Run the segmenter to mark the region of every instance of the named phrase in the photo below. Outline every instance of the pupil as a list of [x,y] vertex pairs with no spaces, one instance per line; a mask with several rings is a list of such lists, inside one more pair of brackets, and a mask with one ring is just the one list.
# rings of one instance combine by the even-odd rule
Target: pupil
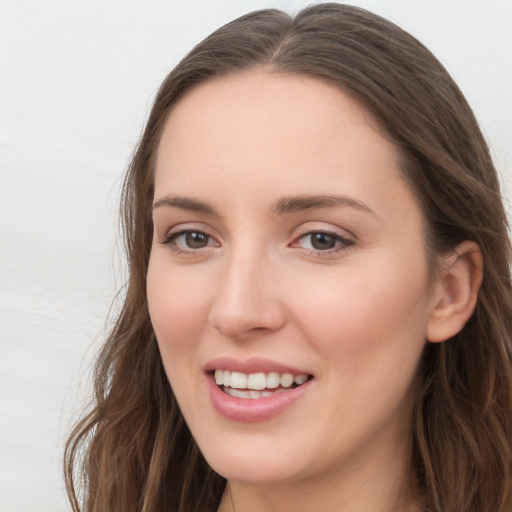
[[191,232],[186,234],[186,243],[188,247],[193,248],[202,248],[207,246],[208,240],[208,236],[202,233],[195,232]]
[[335,240],[333,236],[323,233],[315,233],[312,237],[312,245],[315,249],[322,250],[332,249],[335,245]]

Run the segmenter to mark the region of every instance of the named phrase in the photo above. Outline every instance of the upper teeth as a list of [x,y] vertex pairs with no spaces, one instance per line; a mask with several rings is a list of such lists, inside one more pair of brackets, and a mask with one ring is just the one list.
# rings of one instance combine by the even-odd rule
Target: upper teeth
[[266,374],[262,372],[250,374],[236,372],[232,372],[225,370],[215,370],[215,381],[220,386],[228,386],[232,388],[243,389],[262,390],[266,388],[273,389],[281,386],[287,388],[294,384],[300,385],[308,380],[308,374],[303,374],[295,375],[288,373],[280,374],[276,372],[270,372]]

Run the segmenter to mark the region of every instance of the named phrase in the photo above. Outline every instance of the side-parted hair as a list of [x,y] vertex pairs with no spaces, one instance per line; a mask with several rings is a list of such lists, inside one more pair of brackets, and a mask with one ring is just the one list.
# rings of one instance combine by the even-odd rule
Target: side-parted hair
[[413,480],[431,512],[510,512],[512,508],[512,313],[510,269],[511,250],[498,180],[485,140],[465,98],[442,65],[419,41],[387,20],[357,7],[337,4],[322,4],[305,9],[293,18],[277,10],[261,10],[244,16],[222,27],[196,46],[165,79],[158,93],[144,131],[127,172],[122,197],[122,216],[129,274],[124,304],[95,366],[95,405],[75,427],[66,445],[65,468],[67,488],[74,512],[204,512],[217,510],[226,481],[207,465],[186,425],[165,374],[148,313],[146,279],[153,230],[151,214],[155,157],[165,123],[177,102],[194,87],[215,78],[262,68],[271,73],[306,75],[337,86],[373,114],[401,154],[403,173],[425,216],[428,257],[434,273],[436,258],[466,239],[478,243],[484,259],[484,276],[475,312],[460,333],[443,343],[426,343],[420,366],[420,379],[411,424],[413,439],[411,467]]

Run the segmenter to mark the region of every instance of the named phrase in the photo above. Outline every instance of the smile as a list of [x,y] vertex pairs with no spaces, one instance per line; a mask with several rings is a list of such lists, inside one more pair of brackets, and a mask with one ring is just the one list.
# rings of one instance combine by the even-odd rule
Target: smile
[[313,396],[311,390],[315,388],[316,378],[302,367],[294,367],[267,359],[255,357],[243,360],[226,357],[220,357],[208,362],[203,368],[206,386],[208,390],[211,403],[216,411],[222,416],[227,419],[245,423],[265,421],[280,415],[291,409],[295,409],[295,404],[304,401],[306,396]]
[[239,372],[232,372],[225,370],[217,369],[214,373],[216,384],[221,387],[224,393],[237,398],[250,399],[257,399],[270,397],[277,393],[281,393],[301,385],[308,381],[309,377],[307,374],[302,374],[294,375],[290,373],[284,373],[272,372],[266,373],[262,372],[246,374]]

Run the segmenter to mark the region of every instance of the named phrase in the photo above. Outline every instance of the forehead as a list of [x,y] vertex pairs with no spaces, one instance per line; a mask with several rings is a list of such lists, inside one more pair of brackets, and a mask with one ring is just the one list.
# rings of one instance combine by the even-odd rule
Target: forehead
[[[212,185],[224,185],[214,192],[231,200],[229,194],[235,190],[237,195],[252,194],[259,189],[262,197],[267,197],[270,190],[286,188],[286,194],[319,193],[335,192],[368,195],[364,189],[372,182],[372,188],[383,190],[406,186],[400,171],[398,150],[383,133],[373,116],[353,99],[336,87],[311,77],[270,73],[263,71],[253,71],[248,73],[219,78],[205,83],[191,90],[176,106],[169,116],[158,148],[155,181],[156,194],[203,192],[212,195]],[[384,202],[390,199],[383,196],[374,200]]]
[[[198,135],[205,134],[210,137],[215,135],[211,130],[211,123],[222,123],[225,130],[232,126],[236,127],[238,135],[242,129],[257,136],[289,137],[302,126],[303,130],[299,135],[310,135],[312,142],[316,135],[326,136],[325,129],[331,128],[335,125],[369,126],[385,138],[386,134],[372,115],[351,97],[339,88],[324,81],[306,75],[275,73],[262,70],[257,70],[213,79],[193,88],[181,98],[171,112],[163,134],[175,135],[172,128],[179,124],[179,130]],[[281,128],[288,126],[289,130],[276,133],[270,130],[279,123]],[[258,125],[258,121],[263,121],[263,125]],[[266,128],[258,132],[256,128]]]

